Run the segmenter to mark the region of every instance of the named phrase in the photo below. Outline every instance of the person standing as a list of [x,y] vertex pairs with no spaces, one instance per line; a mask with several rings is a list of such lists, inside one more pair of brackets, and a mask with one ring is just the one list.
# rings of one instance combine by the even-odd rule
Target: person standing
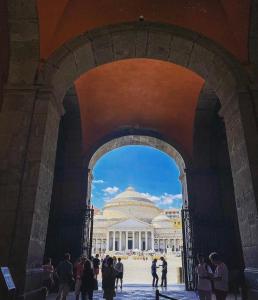
[[85,257],[81,257],[77,262],[75,265],[75,292],[76,300],[79,300],[79,297],[81,289],[81,281],[84,268],[85,261],[86,261]]
[[100,263],[99,254],[96,254],[95,258],[93,258],[93,266],[94,276],[96,280],[97,278],[99,273]]
[[107,300],[113,300],[114,296],[116,295],[115,292],[115,283],[116,273],[113,267],[113,260],[110,256],[107,260],[107,265],[102,267],[102,287],[104,292],[103,297],[104,298]]
[[66,298],[70,290],[70,287],[74,279],[73,276],[73,266],[70,260],[71,257],[69,253],[66,253],[64,257],[64,261],[60,262],[57,268],[57,272],[59,279],[59,287],[58,294],[56,300],[66,300]]
[[212,298],[212,287],[211,280],[213,276],[213,273],[209,265],[205,262],[205,258],[203,255],[199,254],[197,258],[199,263],[196,268],[196,272],[198,277],[197,289],[199,297],[200,300],[211,300]]
[[214,291],[216,298],[216,300],[225,300],[227,296],[228,290],[228,269],[226,265],[222,260],[219,254],[215,252],[214,252],[209,255],[209,258],[213,265],[216,267],[213,278],[214,286]]
[[118,282],[120,279],[120,287],[122,290],[123,277],[124,269],[122,261],[121,263],[121,259],[119,256],[118,261],[115,266],[116,276],[116,289],[118,286]]
[[153,276],[152,287],[156,286],[155,287],[159,286],[158,285],[158,282],[159,278],[157,274],[157,259],[155,258],[152,262],[151,268],[152,278]]
[[44,277],[43,285],[47,288],[47,294],[53,288],[54,284],[54,276],[53,278],[54,271],[54,267],[53,267],[51,258],[48,258],[43,266],[42,266]]
[[94,270],[93,272],[91,261],[87,260],[86,260],[84,264],[84,267],[81,280],[81,288],[82,300],[92,300],[93,298],[93,294],[95,282],[93,281],[97,280],[94,278]]
[[161,287],[167,287],[167,262],[164,257],[161,257],[160,259],[162,262],[162,270],[161,283]]

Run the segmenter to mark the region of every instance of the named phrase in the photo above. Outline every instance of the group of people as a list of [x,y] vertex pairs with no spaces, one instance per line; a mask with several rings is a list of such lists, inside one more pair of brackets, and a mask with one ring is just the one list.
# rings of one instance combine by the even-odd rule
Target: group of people
[[[44,266],[43,264],[43,269],[47,275],[45,282],[45,287],[49,290],[54,286],[54,273],[58,279],[59,286],[56,300],[65,300],[69,292],[74,288],[75,294],[75,300],[79,300],[80,296],[82,300],[92,300],[93,296],[94,290],[98,290],[98,276],[100,269],[101,262],[98,254],[93,258],[89,259],[83,256],[73,265],[70,260],[72,258],[68,252],[64,257],[64,261],[60,262],[55,271],[50,259],[49,258]],[[115,290],[118,286],[120,280],[120,287],[122,290],[124,268],[120,258],[116,259],[116,257],[109,257],[108,255],[103,259],[101,268],[102,276],[102,280],[103,298],[109,300],[113,300],[113,297],[116,295]]]
[[[75,293],[75,300],[79,300],[80,294],[82,300],[92,300],[94,290],[98,290],[98,276],[101,265],[102,279],[103,298],[109,300],[113,300],[120,281],[120,287],[122,290],[123,281],[124,267],[121,258],[111,257],[108,255],[101,261],[98,254],[93,258],[89,259],[85,257],[81,257],[74,265],[70,262],[71,257],[68,252],[64,257],[64,261],[60,262],[55,271],[50,258],[43,267],[48,276],[45,282],[45,286],[50,289],[54,282],[54,273],[58,277],[59,287],[56,300],[65,300],[72,287],[74,287]],[[197,289],[200,300],[211,300],[213,290],[217,300],[225,300],[228,292],[228,269],[218,253],[213,252],[209,255],[209,259],[214,268],[214,272],[211,267],[207,262],[204,255],[198,255],[198,264],[196,267],[196,273],[198,277]],[[159,257],[162,263],[158,266],[158,259],[153,259],[151,267],[152,281],[152,286],[157,288],[159,279],[157,269],[161,267],[161,287],[167,287],[167,273],[168,265],[165,257]]]
[[214,252],[209,255],[209,259],[211,263],[215,268],[214,273],[210,265],[206,261],[205,255],[198,254],[198,261],[199,263],[196,268],[196,272],[198,277],[197,289],[200,300],[212,300],[212,293],[213,289],[217,300],[225,300],[227,296],[228,290],[228,269],[226,265],[222,260],[219,254]]
[[161,279],[161,287],[167,287],[167,262],[164,257],[160,257],[162,264],[163,265],[157,266],[157,259],[155,258],[152,262],[151,269],[151,273],[153,278],[152,283],[152,287],[157,287],[158,285],[159,278],[157,274],[157,268],[161,267],[162,268],[161,273],[162,274]]

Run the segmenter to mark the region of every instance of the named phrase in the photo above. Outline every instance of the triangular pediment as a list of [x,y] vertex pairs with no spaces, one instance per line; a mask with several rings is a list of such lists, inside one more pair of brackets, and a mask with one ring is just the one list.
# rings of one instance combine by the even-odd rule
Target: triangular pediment
[[144,229],[149,228],[152,226],[148,223],[146,223],[142,221],[134,219],[127,219],[127,220],[114,224],[109,228],[116,229],[130,229],[134,228],[139,229]]

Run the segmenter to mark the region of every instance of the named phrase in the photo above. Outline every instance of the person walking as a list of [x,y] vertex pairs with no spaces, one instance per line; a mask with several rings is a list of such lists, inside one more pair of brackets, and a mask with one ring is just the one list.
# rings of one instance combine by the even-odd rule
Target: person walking
[[157,274],[157,259],[155,258],[152,262],[151,268],[152,278],[153,276],[152,287],[156,286],[155,287],[159,286],[158,285],[158,282],[159,278]]
[[119,256],[118,261],[115,266],[116,276],[116,290],[118,286],[118,282],[120,279],[120,287],[122,290],[123,277],[124,269],[122,261],[121,263],[121,259]]
[[222,260],[219,254],[215,252],[214,252],[209,255],[209,258],[213,265],[216,267],[213,278],[214,286],[214,291],[216,298],[216,300],[225,300],[227,296],[228,290],[228,269],[226,265]]
[[59,287],[58,294],[56,300],[66,300],[66,298],[70,290],[71,285],[74,280],[73,275],[73,266],[70,260],[71,257],[69,253],[66,253],[64,257],[64,261],[60,262],[57,268],[57,274],[59,278]]
[[94,259],[93,257],[93,265],[94,277],[97,279],[99,272],[100,267],[100,263],[99,254],[96,254]]
[[162,262],[162,270],[161,283],[161,287],[167,287],[167,262],[164,257],[161,257],[160,259]]
[[84,265],[86,261],[86,259],[85,257],[81,257],[76,263],[74,267],[75,271],[75,292],[76,300],[79,300],[79,298],[81,290],[81,281],[84,268]]
[[113,267],[113,260],[110,256],[107,260],[107,265],[102,267],[102,287],[104,292],[103,294],[103,298],[107,300],[113,300],[114,296],[116,295],[115,292],[115,283],[116,273],[114,268]]
[[211,300],[212,298],[212,287],[211,280],[213,276],[213,273],[209,265],[205,262],[205,258],[203,255],[199,254],[197,257],[199,263],[198,264],[196,268],[196,273],[198,277],[197,289],[199,297],[200,300]]
[[94,271],[93,272],[91,261],[87,260],[85,260],[84,267],[81,280],[81,290],[82,300],[92,300],[93,298],[93,293],[95,284]]

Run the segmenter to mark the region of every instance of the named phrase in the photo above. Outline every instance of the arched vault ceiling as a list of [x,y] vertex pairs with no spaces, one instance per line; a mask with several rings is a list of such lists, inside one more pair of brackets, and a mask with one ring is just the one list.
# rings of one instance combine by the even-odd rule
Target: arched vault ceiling
[[189,155],[191,155],[192,149],[193,125],[196,107],[200,91],[204,83],[203,79],[191,71],[187,69],[172,63],[157,60],[147,59],[127,59],[106,64],[91,70],[80,77],[75,83],[80,106],[84,146],[85,152],[91,147],[113,131],[128,126],[151,129],[158,132],[167,139],[175,142]]
[[41,56],[44,60],[56,49],[68,40],[86,31],[106,25],[137,20],[140,15],[144,15],[145,19],[149,21],[156,21],[169,23],[183,27],[202,34],[216,42],[225,48],[237,57],[240,61],[244,62],[248,60],[248,37],[250,0],[165,0],[103,0],[38,0],[38,8],[40,20]]

